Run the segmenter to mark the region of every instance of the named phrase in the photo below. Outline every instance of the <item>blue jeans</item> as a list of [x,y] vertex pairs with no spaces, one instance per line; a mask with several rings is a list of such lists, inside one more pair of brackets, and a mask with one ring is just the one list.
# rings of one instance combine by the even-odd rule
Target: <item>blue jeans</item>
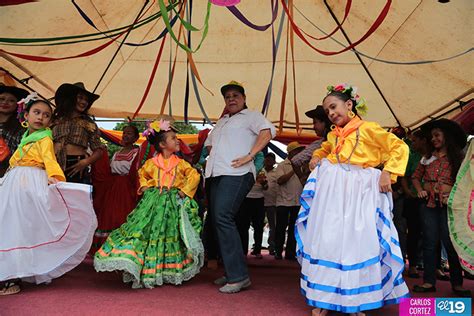
[[226,278],[229,283],[233,283],[241,281],[248,278],[248,274],[247,265],[243,254],[241,241],[236,222],[236,218],[241,204],[255,182],[252,172],[241,176],[224,176],[212,177],[208,179],[208,185],[210,185],[210,195],[212,210],[212,216],[217,235],[217,238],[224,266]]
[[441,241],[445,248],[447,253],[450,270],[450,278],[452,286],[459,286],[463,284],[462,270],[459,259],[450,239],[448,226],[447,211],[447,206],[431,208],[423,204],[421,210],[423,225],[423,250],[424,272],[424,282],[434,285],[436,284],[436,274],[435,274],[437,258],[439,254],[438,242]]

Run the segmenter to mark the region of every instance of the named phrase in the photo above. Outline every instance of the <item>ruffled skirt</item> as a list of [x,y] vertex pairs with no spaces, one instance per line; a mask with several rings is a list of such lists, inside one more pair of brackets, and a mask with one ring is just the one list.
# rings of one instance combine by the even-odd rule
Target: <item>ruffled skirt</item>
[[199,235],[201,228],[201,221],[198,215],[198,207],[196,202],[188,197],[181,199],[177,193],[176,189],[160,191],[156,188],[152,188],[145,191],[144,196],[122,226],[111,233],[106,241],[95,255],[94,266],[97,271],[123,271],[123,282],[132,282],[132,288],[151,288],[162,285],[164,283],[179,284],[190,279],[198,273],[204,262],[204,250]]
[[470,273],[474,275],[474,215],[473,213],[474,195],[474,141],[471,140],[466,156],[458,172],[456,182],[451,191],[448,203],[448,221],[451,240],[456,251],[459,257],[460,262],[463,268]]
[[25,281],[38,283],[49,283],[51,279],[56,278],[71,270],[83,261],[91,245],[94,232],[97,226],[97,220],[93,209],[91,197],[91,186],[82,184],[61,182],[54,185],[48,185],[46,172],[42,169],[34,167],[16,167],[11,170],[1,179],[0,194],[0,281],[17,278],[21,278]]
[[324,159],[321,165],[312,172],[304,188],[301,198],[301,208],[296,222],[297,256],[302,268],[300,284],[302,292],[308,304],[315,307],[347,313],[352,313],[379,308],[387,304],[398,303],[400,298],[408,297],[408,289],[402,277],[404,266],[396,229],[392,221],[392,198],[390,194],[379,193],[379,184],[380,171],[373,168],[363,168],[352,165],[332,164]]

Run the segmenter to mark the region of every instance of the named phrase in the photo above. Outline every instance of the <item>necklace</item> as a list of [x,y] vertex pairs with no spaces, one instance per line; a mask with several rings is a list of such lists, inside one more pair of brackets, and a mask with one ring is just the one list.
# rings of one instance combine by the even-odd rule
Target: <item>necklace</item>
[[[360,137],[359,129],[357,129],[356,132],[356,142],[350,154],[347,159],[343,162],[340,161],[339,153],[336,152],[336,158],[338,163],[341,167],[343,169],[347,171],[350,171],[350,167],[349,165],[348,169],[344,168],[344,164],[350,165],[350,160],[359,142],[359,135]],[[338,137],[336,137],[336,147],[338,143]]]

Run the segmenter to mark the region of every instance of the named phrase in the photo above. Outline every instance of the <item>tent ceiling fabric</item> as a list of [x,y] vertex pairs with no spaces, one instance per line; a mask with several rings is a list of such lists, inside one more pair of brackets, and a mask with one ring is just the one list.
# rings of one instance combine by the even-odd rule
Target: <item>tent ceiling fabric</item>
[[[357,47],[359,51],[374,57],[395,61],[431,60],[448,57],[473,47],[472,31],[474,2],[470,0],[458,0],[443,4],[433,1],[394,1],[385,20],[375,33]],[[223,101],[218,88],[231,80],[242,81],[246,89],[249,107],[260,111],[270,79],[272,62],[272,37],[271,28],[261,32],[251,29],[238,20],[224,7],[212,6],[208,35],[199,51],[193,56],[204,85],[212,91],[213,96],[199,85],[199,91],[209,118],[216,119],[222,114]],[[470,53],[457,58],[439,63],[420,65],[393,65],[362,58],[403,126],[414,126],[421,119],[441,109],[448,103],[469,91],[464,99],[472,98],[474,62]],[[308,126],[310,122],[303,113],[320,103],[329,84],[348,82],[358,86],[360,95],[366,99],[369,106],[367,119],[376,121],[385,127],[398,125],[353,52],[324,57],[312,50],[295,35],[295,52],[297,99],[300,121]],[[161,41],[141,47],[123,46],[97,90],[101,97],[93,106],[93,114],[105,117],[124,117],[133,115],[144,93]],[[97,32],[84,21],[70,1],[41,0],[20,5],[2,7],[0,30],[1,37],[24,38],[55,37]],[[10,61],[0,56],[0,65],[18,78],[28,78],[27,70],[53,90],[32,78],[28,85],[47,98],[54,96],[54,91],[61,83],[83,81],[89,90],[94,88],[119,44],[118,42],[90,57],[51,62],[35,62],[9,57]],[[76,0],[78,4],[102,31],[131,24],[143,5],[144,1],[114,0]],[[139,116],[144,117],[155,116],[160,110],[169,77],[170,60],[175,58],[176,44],[167,36],[162,58],[152,88]],[[323,1],[305,0],[294,0],[294,20],[305,31],[315,36],[324,35],[298,13],[297,9],[316,25],[329,33],[336,25]],[[343,27],[354,42],[365,33],[383,8],[385,1],[354,1],[349,16]],[[89,50],[106,42],[103,40],[69,45],[36,47],[27,47],[0,45],[0,48],[10,52],[57,57],[74,55]],[[285,68],[286,19],[277,57],[272,93],[267,117],[275,123],[280,121],[280,108]],[[186,53],[179,48],[170,101],[173,116],[183,118],[186,77]],[[243,0],[237,7],[253,23],[262,25],[271,22],[271,2]],[[156,37],[166,27],[160,19],[130,32],[127,42],[144,42]],[[293,96],[292,63],[288,61],[288,92],[285,105],[284,126],[295,126]],[[192,25],[203,26],[207,2],[194,0]],[[190,91],[189,118],[203,119],[191,85]],[[329,4],[337,16],[342,19],[346,2],[342,0],[329,0]],[[343,48],[334,41],[328,40],[314,42],[318,48],[335,51]],[[192,32],[192,47],[196,46],[201,36],[201,32]],[[275,33],[281,20],[282,7],[280,2],[275,27]],[[338,32],[332,37],[347,45],[342,33]],[[158,12],[160,7],[155,3],[146,16]],[[178,34],[179,20],[172,29]],[[169,113],[169,101],[164,112]]]

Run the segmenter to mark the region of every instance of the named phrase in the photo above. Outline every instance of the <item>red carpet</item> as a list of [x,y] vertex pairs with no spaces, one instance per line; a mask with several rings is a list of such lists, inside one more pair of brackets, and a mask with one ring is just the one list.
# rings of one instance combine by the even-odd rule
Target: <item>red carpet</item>
[[[165,285],[161,288],[133,290],[121,281],[121,276],[117,273],[96,273],[91,264],[91,259],[87,260],[73,271],[47,285],[24,284],[21,294],[0,297],[0,315],[68,315],[222,315],[310,315],[311,309],[305,302],[299,291],[299,265],[295,262],[289,262],[285,260],[277,261],[269,255],[260,260],[249,257],[250,272],[252,283],[251,288],[238,294],[230,295],[220,294],[217,287],[211,283],[216,278],[222,275],[222,269],[216,271],[204,268],[198,276],[180,286]],[[452,297],[449,282],[438,282],[436,297]],[[369,312],[368,315],[398,315],[398,306],[391,305],[380,310]],[[465,280],[465,287],[474,289],[474,281]],[[407,278],[408,285],[412,289],[413,283],[422,281]],[[433,293],[430,293],[424,297],[433,297]]]

